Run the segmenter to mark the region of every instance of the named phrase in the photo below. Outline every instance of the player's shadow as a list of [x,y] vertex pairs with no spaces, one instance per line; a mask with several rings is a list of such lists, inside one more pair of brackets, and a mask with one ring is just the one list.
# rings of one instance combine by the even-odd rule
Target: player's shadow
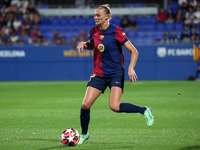
[[[36,139],[32,138],[33,139],[29,139],[27,140],[34,141],[45,141],[59,143],[60,141],[61,140],[53,139],[38,139],[40,138]],[[66,146],[62,145],[59,146],[51,147],[36,149],[39,150],[51,150],[55,149],[66,148]]]
[[66,148],[66,146],[62,145],[64,146],[58,146],[45,148],[37,149],[38,150],[50,150],[57,149]]
[[[105,146],[105,144],[108,144],[106,141],[106,143],[102,142],[103,143],[95,142],[87,142],[87,141],[83,144],[85,145],[89,144],[93,144],[95,145],[99,144],[102,145],[98,148],[95,148],[95,149],[96,150],[100,150],[104,149],[105,150],[112,150],[121,149],[128,150],[126,149],[132,150],[132,147],[130,146],[120,146],[120,145],[116,147],[112,147],[112,149],[110,146],[108,147]],[[36,150],[49,150],[60,149],[65,148],[66,150],[66,146],[64,145],[60,145],[60,146],[51,147],[41,148]],[[78,146],[74,147],[68,147],[69,149],[72,148],[74,150],[78,149],[79,150],[91,150],[89,149],[93,150],[94,148],[89,148],[90,147],[84,148],[79,147],[81,146]],[[54,142],[52,141],[58,142],[58,140],[55,140],[51,139],[53,140],[45,139],[38,139],[39,140],[45,140],[50,141]],[[109,146],[110,145],[115,144],[117,143],[109,143]],[[36,139],[34,139],[34,140],[38,140]],[[104,146],[102,147],[103,144]]]
[[200,145],[193,145],[195,146],[190,146],[178,149],[181,150],[200,150]]

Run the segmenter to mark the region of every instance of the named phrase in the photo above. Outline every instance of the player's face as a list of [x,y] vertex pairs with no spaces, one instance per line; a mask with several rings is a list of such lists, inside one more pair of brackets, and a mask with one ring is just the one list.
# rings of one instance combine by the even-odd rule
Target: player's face
[[99,26],[103,25],[105,21],[109,20],[108,19],[108,15],[105,14],[103,9],[98,9],[98,7],[95,11],[94,16],[95,24]]

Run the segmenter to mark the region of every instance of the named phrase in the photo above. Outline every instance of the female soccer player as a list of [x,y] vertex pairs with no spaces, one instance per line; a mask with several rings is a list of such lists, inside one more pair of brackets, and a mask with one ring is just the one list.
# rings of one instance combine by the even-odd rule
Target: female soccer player
[[90,119],[90,109],[95,100],[104,92],[108,85],[110,89],[109,105],[110,109],[115,112],[138,113],[143,114],[146,119],[148,126],[152,126],[154,120],[151,111],[151,107],[143,107],[139,106],[129,103],[120,103],[124,85],[125,70],[124,69],[124,58],[122,50],[122,44],[131,54],[131,60],[129,65],[128,74],[131,82],[136,82],[137,78],[134,68],[136,64],[138,53],[136,49],[128,39],[125,33],[118,26],[108,23],[111,18],[111,10],[108,4],[98,6],[95,10],[94,18],[96,26],[91,29],[90,34],[89,40],[86,42],[80,42],[77,47],[77,50],[80,56],[84,48],[90,50],[94,49],[93,64],[94,62],[93,74],[90,78],[82,105],[80,113],[80,118],[82,130],[79,143],[77,144],[82,144],[85,139],[86,141],[89,137],[88,131],[88,127]]

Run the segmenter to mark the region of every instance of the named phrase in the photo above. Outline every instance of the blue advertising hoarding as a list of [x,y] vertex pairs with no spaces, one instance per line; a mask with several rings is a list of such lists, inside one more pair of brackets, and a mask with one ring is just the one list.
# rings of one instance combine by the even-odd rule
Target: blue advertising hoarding
[[[10,80],[15,81],[38,80],[88,80],[92,73],[93,65],[93,51],[86,50],[81,57],[80,57],[75,49],[71,49],[71,47],[65,46],[58,46],[44,47],[36,46],[38,47],[28,46],[5,46],[0,48],[0,80],[5,81]],[[197,64],[193,59],[193,45],[153,45],[148,46],[136,46],[139,53],[138,61],[135,69],[138,76],[139,80],[184,80],[189,76],[194,75],[197,68]],[[123,49],[125,58],[126,78],[128,80],[127,70],[130,60],[130,54],[124,47]]]

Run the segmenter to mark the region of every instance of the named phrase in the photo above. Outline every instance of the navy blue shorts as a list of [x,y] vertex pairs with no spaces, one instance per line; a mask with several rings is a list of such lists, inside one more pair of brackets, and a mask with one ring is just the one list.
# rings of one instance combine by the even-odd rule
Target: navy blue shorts
[[100,77],[96,75],[94,75],[94,74],[90,76],[90,79],[87,85],[88,86],[90,86],[98,89],[102,91],[103,94],[106,89],[108,85],[111,90],[111,87],[115,86],[121,88],[123,92],[124,84],[124,79],[125,81],[124,75],[109,77]]

